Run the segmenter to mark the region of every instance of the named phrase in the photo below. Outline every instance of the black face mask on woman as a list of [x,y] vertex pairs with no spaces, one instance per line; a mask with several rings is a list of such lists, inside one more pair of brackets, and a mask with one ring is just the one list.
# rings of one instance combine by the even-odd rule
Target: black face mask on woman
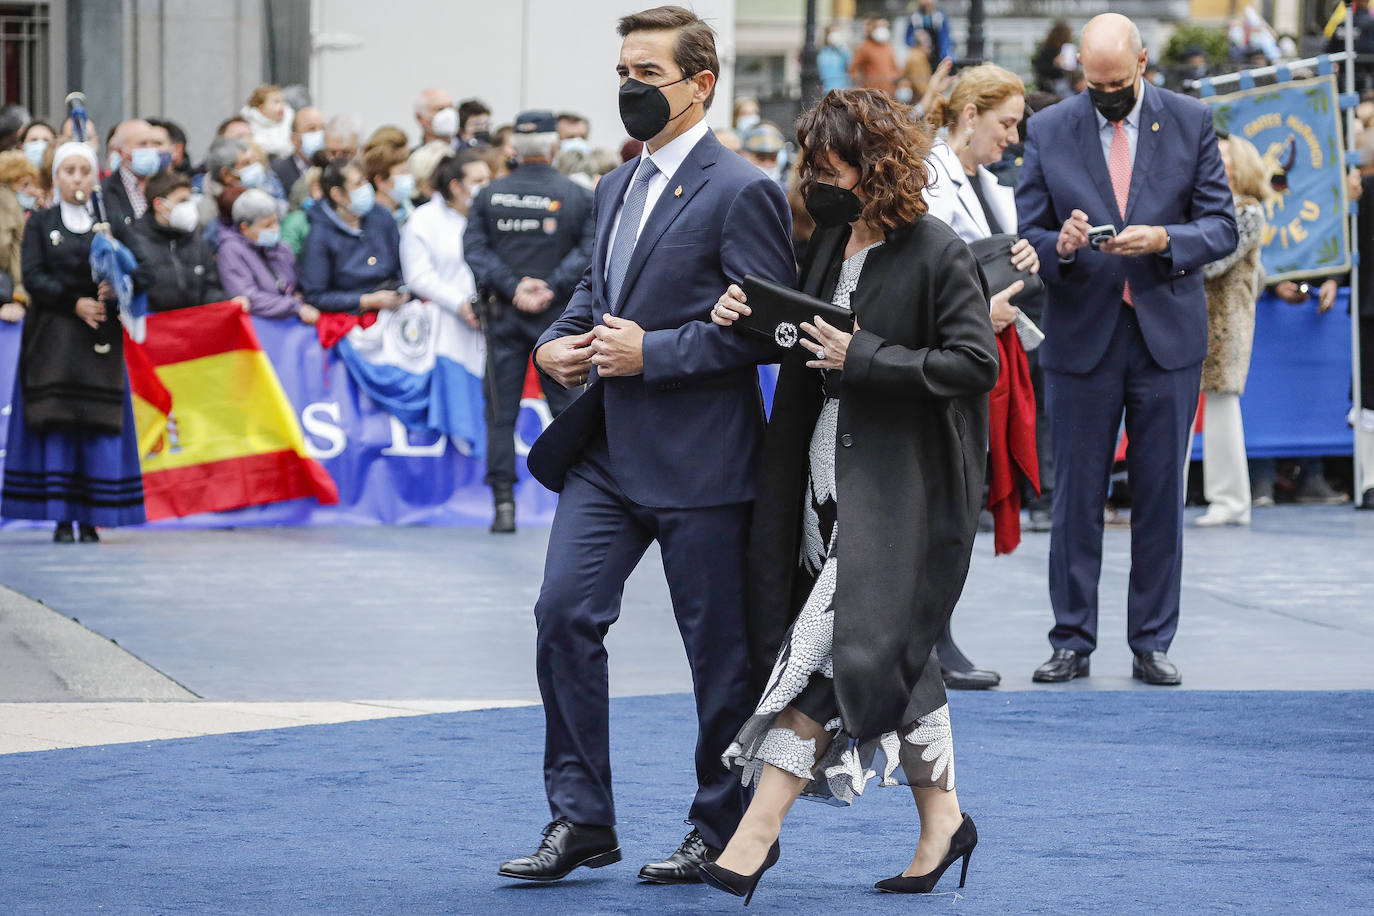
[[678,80],[659,87],[628,77],[619,89],[619,107],[624,127],[630,136],[642,142],[646,142],[659,134],[672,121],[686,113],[691,107],[691,102],[676,115],[671,115],[670,103],[660,90],[692,78],[686,75]]
[[829,228],[849,224],[859,218],[864,206],[853,190],[817,181],[806,196],[805,201],[806,209],[819,228]]
[[1135,88],[1134,83],[1120,89],[1109,91],[1094,89],[1089,87],[1088,92],[1092,103],[1099,113],[1109,122],[1119,122],[1124,120],[1134,108],[1136,100]]

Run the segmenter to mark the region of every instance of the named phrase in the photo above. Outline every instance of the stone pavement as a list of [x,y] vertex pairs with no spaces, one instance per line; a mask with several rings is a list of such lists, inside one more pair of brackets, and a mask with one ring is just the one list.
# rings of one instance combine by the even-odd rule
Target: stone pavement
[[[525,529],[513,537],[494,537],[479,529],[385,528],[284,528],[205,531],[125,530],[108,532],[102,545],[53,545],[45,531],[0,532],[0,583],[14,592],[0,590],[0,702],[0,733],[55,747],[157,737],[156,729],[185,734],[248,729],[265,719],[348,721],[375,715],[378,702],[395,704],[408,714],[441,710],[416,701],[454,701],[443,710],[536,701],[531,608],[538,591],[547,529]],[[1181,665],[1187,689],[1374,689],[1374,600],[1370,593],[1374,516],[1344,507],[1280,507],[1256,512],[1251,529],[1187,530],[1182,625],[1170,655]],[[990,536],[980,536],[968,585],[955,617],[955,637],[975,662],[1002,671],[1004,689],[1148,689],[1129,680],[1130,655],[1123,638],[1129,532],[1111,528],[1106,534],[1099,651],[1093,657],[1093,677],[1068,686],[1036,687],[1028,676],[1049,653],[1045,635],[1052,619],[1044,582],[1048,536],[1028,533],[1015,555],[993,559]],[[622,617],[609,636],[613,695],[689,692],[691,685],[657,556],[652,550],[628,583]],[[92,713],[72,701],[143,701],[144,708],[121,702],[105,725],[146,729],[125,740],[89,724]],[[24,704],[46,704],[43,714]]]

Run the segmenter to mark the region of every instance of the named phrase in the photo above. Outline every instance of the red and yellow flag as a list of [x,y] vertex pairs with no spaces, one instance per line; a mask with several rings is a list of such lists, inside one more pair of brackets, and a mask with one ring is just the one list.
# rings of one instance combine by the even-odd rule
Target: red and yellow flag
[[259,342],[250,320],[236,302],[226,302],[149,315],[141,352],[167,398],[159,399],[155,388],[134,368],[140,356],[128,360],[141,450],[146,512],[149,520],[231,509],[312,496],[327,505],[338,502],[337,487],[320,464],[306,455],[304,438],[297,416]]

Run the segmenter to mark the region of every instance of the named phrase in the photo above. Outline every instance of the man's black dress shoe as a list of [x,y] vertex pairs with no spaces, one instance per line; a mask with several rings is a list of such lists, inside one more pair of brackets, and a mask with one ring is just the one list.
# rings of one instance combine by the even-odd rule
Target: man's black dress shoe
[[693,829],[686,837],[675,852],[663,861],[647,864],[642,867],[638,876],[643,881],[660,884],[701,883],[700,866],[715,861],[723,851],[706,843],[697,829]]
[[964,670],[953,670],[942,666],[941,673],[944,684],[947,689],[960,690],[981,690],[993,688],[1000,684],[1000,674],[991,670],[975,668]]
[[1364,491],[1362,498],[1357,508],[1364,510],[1374,510],[1374,488],[1370,488]]
[[1076,678],[1088,676],[1090,672],[1089,655],[1066,649],[1055,649],[1050,659],[1039,667],[1033,674],[1033,681],[1054,683],[1071,681]]
[[597,868],[619,862],[622,856],[614,827],[594,825],[576,825],[564,818],[558,818],[546,826],[539,848],[533,854],[506,861],[498,872],[503,877],[535,881],[556,881],[562,879],[574,869],[581,866]]
[[55,543],[75,543],[75,537],[72,526],[70,522],[59,522],[55,528],[53,539]]
[[1032,532],[1040,533],[1049,532],[1052,528],[1052,513],[1047,499],[1043,504],[1032,504],[1028,510],[1029,522],[1028,528]]
[[1132,677],[1152,685],[1172,686],[1181,685],[1182,679],[1177,667],[1168,659],[1166,653],[1160,651],[1135,653],[1132,668]]
[[516,529],[516,505],[512,502],[499,502],[495,504],[493,520],[489,530],[493,533],[514,533]]

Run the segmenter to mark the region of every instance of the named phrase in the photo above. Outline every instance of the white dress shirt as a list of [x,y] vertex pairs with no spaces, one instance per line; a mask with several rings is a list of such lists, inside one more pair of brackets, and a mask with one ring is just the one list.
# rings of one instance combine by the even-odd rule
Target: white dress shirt
[[[658,171],[649,182],[645,204],[635,237],[637,241],[657,202],[691,151],[711,131],[704,119],[690,128],[681,135],[651,154],[646,145],[636,166],[636,170],[645,158],[651,158]],[[633,179],[627,187],[611,229],[611,244],[607,249],[606,262],[603,266],[603,278],[608,270],[611,252],[617,235],[624,204],[634,184]]]
[[467,219],[437,194],[433,199],[414,210],[407,221],[401,234],[400,257],[404,279],[414,297],[432,302],[454,315],[476,294],[475,279],[465,259],[463,237]]

